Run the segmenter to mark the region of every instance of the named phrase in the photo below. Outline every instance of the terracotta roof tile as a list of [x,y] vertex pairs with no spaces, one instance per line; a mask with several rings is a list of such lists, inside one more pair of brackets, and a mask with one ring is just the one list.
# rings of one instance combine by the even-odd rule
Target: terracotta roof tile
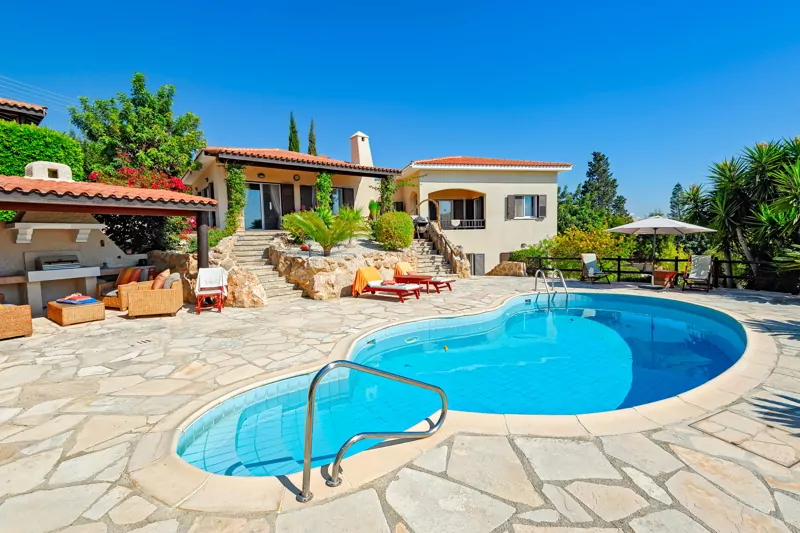
[[571,163],[522,160],[461,156],[450,156],[444,157],[412,161],[413,164],[426,165],[483,166],[531,167],[560,167],[571,166]]
[[38,105],[4,98],[0,97],[0,105],[3,105],[16,108],[30,111],[41,112],[46,112],[48,106],[42,106]]
[[400,174],[401,171],[397,169],[365,166],[343,161],[332,159],[326,156],[316,156],[292,151],[273,148],[243,148],[221,147],[205,147],[204,152],[209,155],[215,155],[226,154],[236,156],[252,157],[278,161],[306,163],[318,163],[330,167],[336,167],[356,170],[360,169],[379,172],[393,173]]
[[106,199],[122,199],[134,201],[154,201],[172,204],[199,205],[216,205],[217,201],[212,199],[194,195],[164,190],[147,189],[101,184],[90,182],[69,182],[0,175],[0,198],[5,193],[19,192],[25,194],[37,194],[45,196],[49,195]]

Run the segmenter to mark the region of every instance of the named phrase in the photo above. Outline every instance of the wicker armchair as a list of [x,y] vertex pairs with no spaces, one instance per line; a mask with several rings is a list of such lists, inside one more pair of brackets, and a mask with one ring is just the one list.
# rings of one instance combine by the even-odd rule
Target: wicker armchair
[[170,289],[152,289],[152,282],[142,282],[120,286],[120,290],[126,286],[125,294],[128,316],[134,318],[141,316],[163,315],[168,314],[173,316],[183,307],[183,288],[180,282],[173,283]]
[[152,287],[153,281],[147,281],[145,282],[135,282],[117,286],[116,291],[111,294],[100,296],[106,289],[114,287],[114,282],[109,282],[98,284],[98,300],[102,301],[106,308],[115,308],[124,311],[128,309],[128,294],[132,291]]
[[5,339],[17,337],[28,337],[32,335],[32,318],[31,307],[28,305],[3,305],[0,309],[0,339]]

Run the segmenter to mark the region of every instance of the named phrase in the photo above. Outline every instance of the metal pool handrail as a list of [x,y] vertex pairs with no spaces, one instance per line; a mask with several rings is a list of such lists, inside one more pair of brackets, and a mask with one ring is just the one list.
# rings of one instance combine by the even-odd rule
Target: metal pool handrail
[[[548,308],[550,303],[551,295],[550,289],[548,285],[546,276],[543,269],[538,269],[535,273],[534,290],[538,290],[538,281],[540,273],[544,284],[546,291],[548,295]],[[566,297],[569,298],[569,293],[563,274],[560,269],[554,269],[552,271],[553,275],[557,273],[562,283]],[[555,297],[555,287],[552,296]]]
[[378,376],[436,392],[440,396],[442,403],[439,419],[433,427],[426,431],[404,432],[368,432],[356,434],[344,443],[337,454],[331,468],[330,478],[326,482],[327,486],[336,487],[342,482],[339,476],[341,462],[350,446],[364,439],[389,439],[394,438],[421,439],[429,437],[436,433],[443,425],[448,409],[448,400],[446,394],[440,387],[342,359],[327,364],[319,370],[309,385],[306,424],[304,442],[304,453],[303,486],[296,499],[301,503],[305,503],[311,500],[313,495],[310,491],[313,432],[313,420],[315,408],[316,389],[322,378],[329,372],[338,367],[344,367]]

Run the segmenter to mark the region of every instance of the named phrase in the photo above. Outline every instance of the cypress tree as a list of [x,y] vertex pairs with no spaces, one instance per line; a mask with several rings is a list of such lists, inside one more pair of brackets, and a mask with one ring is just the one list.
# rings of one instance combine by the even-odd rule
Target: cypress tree
[[310,127],[308,137],[308,154],[316,156],[317,154],[316,144],[315,125],[313,118],[310,123]]
[[298,133],[295,119],[292,112],[290,112],[289,135],[288,151],[300,152],[300,145]]

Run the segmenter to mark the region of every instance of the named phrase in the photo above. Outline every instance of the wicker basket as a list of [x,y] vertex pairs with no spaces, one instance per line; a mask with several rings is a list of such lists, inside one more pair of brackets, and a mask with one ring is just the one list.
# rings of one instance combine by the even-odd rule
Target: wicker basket
[[32,335],[32,320],[31,307],[28,305],[20,305],[10,306],[4,305],[0,310],[0,339],[5,339],[24,336],[28,337]]
[[64,326],[101,320],[105,320],[105,305],[101,302],[77,305],[73,304],[62,304],[54,301],[48,303],[48,318],[59,325]]

